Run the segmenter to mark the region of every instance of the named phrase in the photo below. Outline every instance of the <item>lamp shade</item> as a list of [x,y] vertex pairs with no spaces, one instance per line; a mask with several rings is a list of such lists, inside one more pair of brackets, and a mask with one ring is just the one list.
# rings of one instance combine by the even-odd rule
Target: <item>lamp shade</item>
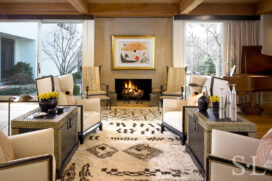
[[272,56],[272,14],[266,14],[261,16],[261,26],[262,34],[262,53],[266,55]]

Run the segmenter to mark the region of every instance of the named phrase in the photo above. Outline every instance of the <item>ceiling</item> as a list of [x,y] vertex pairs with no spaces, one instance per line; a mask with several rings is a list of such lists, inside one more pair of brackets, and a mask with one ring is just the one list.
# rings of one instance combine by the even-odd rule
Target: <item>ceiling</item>
[[176,15],[256,15],[272,13],[272,0],[0,0],[0,15],[83,15],[85,14],[94,15],[98,17],[170,17]]

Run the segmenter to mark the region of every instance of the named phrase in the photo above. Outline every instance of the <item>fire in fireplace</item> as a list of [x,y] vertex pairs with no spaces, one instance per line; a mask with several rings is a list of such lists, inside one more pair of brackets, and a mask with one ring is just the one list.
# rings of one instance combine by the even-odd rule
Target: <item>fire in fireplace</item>
[[149,95],[151,91],[152,82],[151,79],[115,79],[115,87],[117,95],[117,99],[120,100],[137,100],[135,101],[144,100],[149,100]]
[[137,85],[135,84],[130,80],[126,81],[125,80],[124,86],[122,92],[122,96],[123,100],[127,100],[134,99],[138,101],[138,100],[142,100],[143,99],[144,91],[144,90],[139,89]]

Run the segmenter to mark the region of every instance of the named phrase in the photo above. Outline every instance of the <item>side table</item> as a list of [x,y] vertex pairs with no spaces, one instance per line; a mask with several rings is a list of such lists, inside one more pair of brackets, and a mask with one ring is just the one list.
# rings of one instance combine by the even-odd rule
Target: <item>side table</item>
[[200,171],[203,175],[205,174],[206,158],[211,152],[211,135],[212,129],[215,129],[244,135],[256,138],[256,133],[257,129],[255,124],[243,118],[238,115],[238,121],[232,121],[229,119],[219,119],[218,114],[213,114],[212,109],[208,109],[207,112],[199,112],[197,108],[185,108],[185,120],[188,124],[186,130],[187,128],[187,137],[186,150],[190,155],[196,165]]
[[43,117],[36,118],[32,115],[40,111],[39,107],[23,115],[12,120],[11,123],[12,135],[33,131],[41,129],[52,128],[54,129],[54,149],[56,161],[57,177],[59,177],[63,171],[65,167],[78,147],[77,123],[78,115],[78,108],[75,106],[64,106],[64,112],[59,115],[47,115]]

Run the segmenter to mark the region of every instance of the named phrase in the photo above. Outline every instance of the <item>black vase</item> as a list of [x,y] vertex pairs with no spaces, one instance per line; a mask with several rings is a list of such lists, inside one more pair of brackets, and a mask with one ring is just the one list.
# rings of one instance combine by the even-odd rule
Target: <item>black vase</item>
[[49,112],[47,111],[51,109],[51,110],[56,108],[57,104],[57,99],[55,98],[53,99],[46,100],[42,99],[41,99],[39,103],[40,111],[43,112]]
[[209,99],[204,95],[202,96],[198,99],[198,107],[199,111],[200,111],[202,112],[207,111],[209,104]]

